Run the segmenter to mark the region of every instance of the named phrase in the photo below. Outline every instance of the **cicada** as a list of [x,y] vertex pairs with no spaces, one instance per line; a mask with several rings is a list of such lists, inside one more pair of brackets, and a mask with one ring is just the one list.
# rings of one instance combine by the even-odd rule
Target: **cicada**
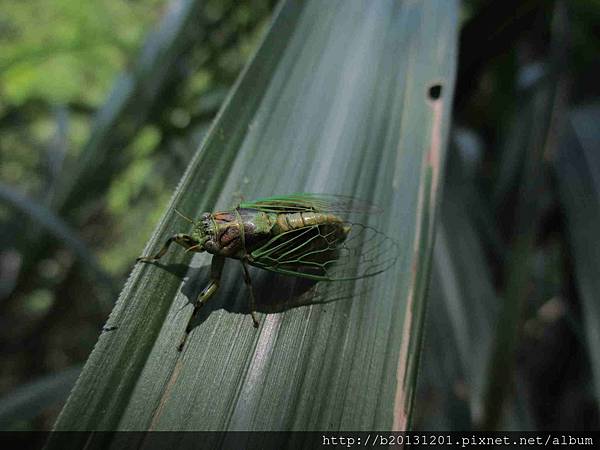
[[281,274],[305,278],[317,281],[336,281],[353,280],[377,275],[394,265],[398,255],[398,243],[376,229],[351,219],[358,217],[365,219],[380,210],[351,197],[317,194],[293,194],[259,199],[251,202],[243,202],[231,210],[203,214],[196,220],[185,218],[192,223],[192,231],[188,234],[180,233],[170,237],[155,255],[139,257],[137,261],[152,262],[158,260],[165,254],[171,243],[177,243],[192,252],[207,252],[212,254],[210,281],[198,296],[195,305],[195,314],[218,290],[225,259],[232,258],[241,261],[244,279],[249,291],[250,311],[254,326],[258,327],[255,298],[248,269],[249,265]]

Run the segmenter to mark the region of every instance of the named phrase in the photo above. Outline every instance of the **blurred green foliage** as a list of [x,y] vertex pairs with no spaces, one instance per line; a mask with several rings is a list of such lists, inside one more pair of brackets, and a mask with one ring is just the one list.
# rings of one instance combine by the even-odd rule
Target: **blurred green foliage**
[[91,2],[81,2],[70,0],[13,2],[9,0],[2,0],[0,6],[3,12],[0,27],[0,81],[3,105],[22,105],[34,99],[50,104],[75,102],[97,107],[102,103],[116,71],[125,67],[132,53],[139,45],[148,29],[158,18],[166,2],[162,0],[148,0],[137,2],[102,0]]
[[[186,3],[162,0],[77,2],[73,0],[13,2],[1,0],[0,31],[0,179],[8,194],[22,196],[22,208],[14,208],[6,200],[0,203],[0,274],[0,349],[5,359],[0,371],[0,393],[7,393],[21,382],[84,362],[132,265],[155,226],[177,182],[225,96],[265,29],[275,2],[268,0],[241,2],[217,0],[194,4],[192,20],[168,50],[163,48],[169,33],[177,33],[177,24],[167,18]],[[106,289],[86,268],[95,261],[75,258],[71,248],[48,234],[56,222],[87,245],[92,256],[112,282],[112,289]],[[149,64],[160,64],[170,50],[172,65],[150,90],[128,93],[127,87],[141,83]],[[21,424],[27,428],[50,428],[56,411],[56,404],[31,416],[38,418]],[[70,183],[80,172],[81,162],[93,154],[100,156],[81,181],[71,188]],[[151,110],[145,103],[119,111],[121,101],[134,105],[139,94],[151,99]],[[32,208],[43,212],[41,222],[31,222],[26,211]],[[107,120],[115,121],[111,127],[101,128]],[[107,161],[111,170],[98,172]]]

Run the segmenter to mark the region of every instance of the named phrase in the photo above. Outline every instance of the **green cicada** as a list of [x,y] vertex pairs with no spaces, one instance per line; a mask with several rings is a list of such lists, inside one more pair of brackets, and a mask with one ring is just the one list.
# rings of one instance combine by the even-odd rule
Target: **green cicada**
[[317,281],[333,281],[352,280],[376,275],[391,267],[398,257],[398,243],[375,229],[352,220],[358,216],[365,217],[379,210],[352,197],[316,194],[296,194],[286,196],[270,197],[242,203],[232,210],[202,214],[199,220],[187,219],[194,225],[190,234],[177,234],[169,238],[157,254],[138,258],[138,261],[150,262],[158,260],[165,254],[170,244],[174,242],[193,252],[207,252],[213,254],[211,266],[211,280],[198,297],[195,306],[195,312],[214,295],[219,286],[225,258],[233,258],[241,261],[245,281],[249,288],[250,310],[254,326],[258,326],[254,296],[247,264],[282,274],[306,278]]

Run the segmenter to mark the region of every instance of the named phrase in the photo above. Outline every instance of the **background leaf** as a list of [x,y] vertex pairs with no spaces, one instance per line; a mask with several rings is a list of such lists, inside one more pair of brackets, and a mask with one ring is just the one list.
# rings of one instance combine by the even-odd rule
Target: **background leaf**
[[[455,431],[474,429],[482,419],[484,404],[484,389],[488,376],[488,365],[494,337],[494,326],[497,322],[501,305],[494,283],[494,277],[487,262],[486,248],[498,248],[493,244],[498,238],[494,220],[481,220],[488,211],[474,177],[473,165],[482,150],[480,145],[465,136],[466,130],[455,130],[452,137],[451,156],[447,165],[443,199],[433,255],[433,263],[423,355],[423,369],[420,374],[418,396],[415,404],[418,429]],[[511,430],[533,428],[523,397],[516,396],[503,413],[503,428]]]
[[[83,241],[78,237],[76,232],[44,205],[37,203],[11,188],[0,183],[0,200],[19,211],[54,238],[63,242],[80,260],[81,264],[88,268],[94,281],[101,285],[111,293],[115,293],[115,287],[112,279],[97,262],[96,258]],[[110,305],[105,304],[101,305],[106,309],[110,310]]]
[[574,270],[577,290],[582,300],[583,311],[582,315],[593,376],[596,401],[600,401],[600,306],[598,302],[599,282],[596,270],[600,261],[600,246],[596,235],[600,227],[600,181],[598,177],[600,162],[597,152],[600,142],[600,135],[597,128],[597,124],[600,117],[600,104],[592,103],[581,107],[571,112],[557,162],[556,167],[560,191],[565,207],[565,213],[570,246],[569,251]]
[[5,396],[0,399],[0,429],[5,429],[15,422],[28,420],[38,415],[40,411],[64,401],[68,395],[81,371],[81,367],[73,367],[44,377],[21,386],[16,390]]

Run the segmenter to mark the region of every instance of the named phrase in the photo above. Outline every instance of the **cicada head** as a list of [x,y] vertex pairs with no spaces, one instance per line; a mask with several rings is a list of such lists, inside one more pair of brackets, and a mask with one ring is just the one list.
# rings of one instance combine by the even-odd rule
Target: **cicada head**
[[181,234],[176,235],[175,238],[176,242],[186,248],[186,251],[202,252],[207,250],[206,249],[205,245],[212,235],[212,224],[209,213],[206,213],[201,216],[201,220],[193,221],[193,229],[191,235]]

